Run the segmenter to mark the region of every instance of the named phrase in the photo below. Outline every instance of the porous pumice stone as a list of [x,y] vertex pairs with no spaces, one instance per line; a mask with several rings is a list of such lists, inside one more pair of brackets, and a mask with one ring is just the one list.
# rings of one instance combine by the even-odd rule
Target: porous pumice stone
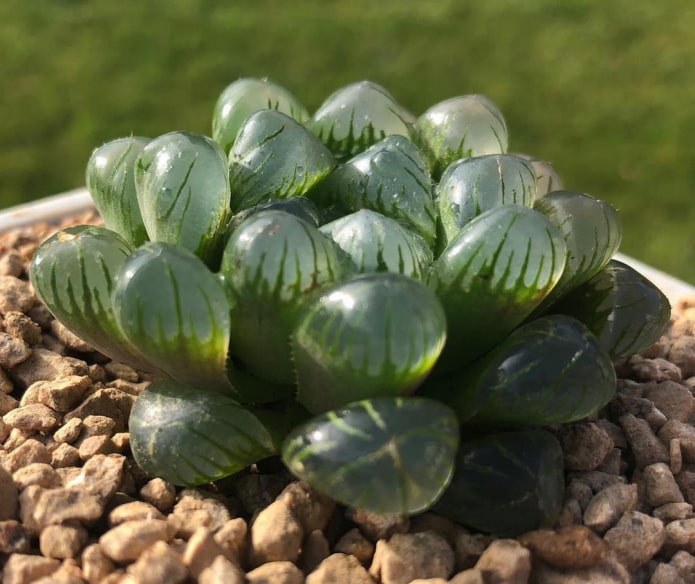
[[63,328],[38,301],[28,281],[29,262],[39,243],[67,224],[99,223],[97,214],[89,213],[56,226],[40,224],[0,234],[0,558],[5,582],[212,583],[360,583],[371,584],[525,582],[695,583],[695,397],[695,296],[675,304],[668,334],[643,353],[615,363],[619,379],[616,398],[598,414],[573,424],[551,428],[562,445],[566,467],[566,498],[556,525],[526,533],[515,539],[501,539],[471,531],[431,512],[408,518],[378,515],[342,507],[298,481],[278,464],[260,464],[215,484],[198,488],[178,488],[159,478],[145,476],[130,457],[127,421],[131,406],[151,380],[147,375],[102,356]]

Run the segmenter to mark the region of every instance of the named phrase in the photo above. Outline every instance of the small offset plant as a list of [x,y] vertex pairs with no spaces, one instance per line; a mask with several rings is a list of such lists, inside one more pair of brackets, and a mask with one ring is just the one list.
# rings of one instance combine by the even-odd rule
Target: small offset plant
[[665,331],[671,310],[663,293],[633,269],[613,259],[622,237],[614,208],[583,193],[564,190],[550,164],[525,156],[508,154],[507,125],[496,105],[481,95],[465,95],[436,104],[416,119],[379,85],[365,81],[337,90],[312,116],[289,91],[265,80],[242,79],[227,87],[215,107],[211,138],[177,130],[154,139],[127,137],[97,147],[87,165],[87,184],[106,226],[71,227],[49,238],[35,254],[30,275],[37,294],[57,319],[104,354],[154,374],[155,380],[137,399],[130,418],[131,448],[144,471],[184,486],[217,480],[278,454],[293,474],[344,504],[381,513],[414,514],[430,508],[470,527],[506,537],[553,522],[563,500],[563,457],[558,441],[545,427],[583,419],[609,403],[617,387],[612,362],[649,347]]

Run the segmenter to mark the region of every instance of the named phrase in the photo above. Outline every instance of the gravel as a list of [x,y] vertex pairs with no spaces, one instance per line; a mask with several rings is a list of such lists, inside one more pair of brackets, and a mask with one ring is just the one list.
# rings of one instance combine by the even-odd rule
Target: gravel
[[[54,321],[34,295],[26,273],[33,251],[56,227],[40,225],[0,235],[0,558],[3,584],[160,583],[241,584],[245,583],[500,584],[599,582],[622,584],[695,583],[695,397],[695,298],[684,299],[674,307],[670,332],[647,351],[616,364],[619,394],[605,409],[589,419],[555,429],[563,448],[567,475],[566,501],[556,525],[506,540],[475,533],[429,512],[412,518],[379,515],[341,507],[274,465],[259,464],[206,488],[179,489],[161,479],[145,476],[130,456],[127,421],[132,404],[152,379],[127,366],[105,358]],[[93,214],[72,219],[76,224],[99,221]]]

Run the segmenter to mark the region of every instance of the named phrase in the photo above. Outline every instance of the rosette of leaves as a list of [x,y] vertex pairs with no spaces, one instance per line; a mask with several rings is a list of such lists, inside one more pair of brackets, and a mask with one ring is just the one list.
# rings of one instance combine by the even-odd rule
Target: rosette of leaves
[[126,137],[97,148],[88,163],[87,182],[106,225],[70,228],[51,237],[35,253],[30,276],[37,294],[59,320],[105,355],[151,372],[155,380],[138,398],[130,418],[131,448],[145,472],[185,486],[223,478],[267,457],[280,457],[294,474],[342,503],[377,512],[411,514],[432,507],[471,527],[503,535],[548,524],[556,514],[563,473],[557,442],[536,427],[577,420],[603,407],[616,390],[611,360],[642,349],[660,337],[667,323],[668,303],[649,281],[612,260],[621,236],[614,209],[582,193],[548,191],[542,165],[506,155],[508,130],[498,109],[486,97],[470,95],[438,103],[416,120],[384,89],[368,81],[339,89],[311,116],[290,92],[266,80],[242,79],[227,87],[214,109],[213,138],[177,131],[153,139]]

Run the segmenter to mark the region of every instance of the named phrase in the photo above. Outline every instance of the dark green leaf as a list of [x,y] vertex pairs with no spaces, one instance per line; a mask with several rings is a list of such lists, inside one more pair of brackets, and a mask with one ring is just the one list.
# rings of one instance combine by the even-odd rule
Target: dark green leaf
[[453,471],[453,464],[458,442],[458,428],[454,414],[441,403],[420,398],[376,398],[355,403],[316,417],[294,429],[287,438],[282,449],[283,461],[293,473],[316,489],[324,492],[344,504],[378,513],[410,514],[425,510],[439,497],[448,484]]

